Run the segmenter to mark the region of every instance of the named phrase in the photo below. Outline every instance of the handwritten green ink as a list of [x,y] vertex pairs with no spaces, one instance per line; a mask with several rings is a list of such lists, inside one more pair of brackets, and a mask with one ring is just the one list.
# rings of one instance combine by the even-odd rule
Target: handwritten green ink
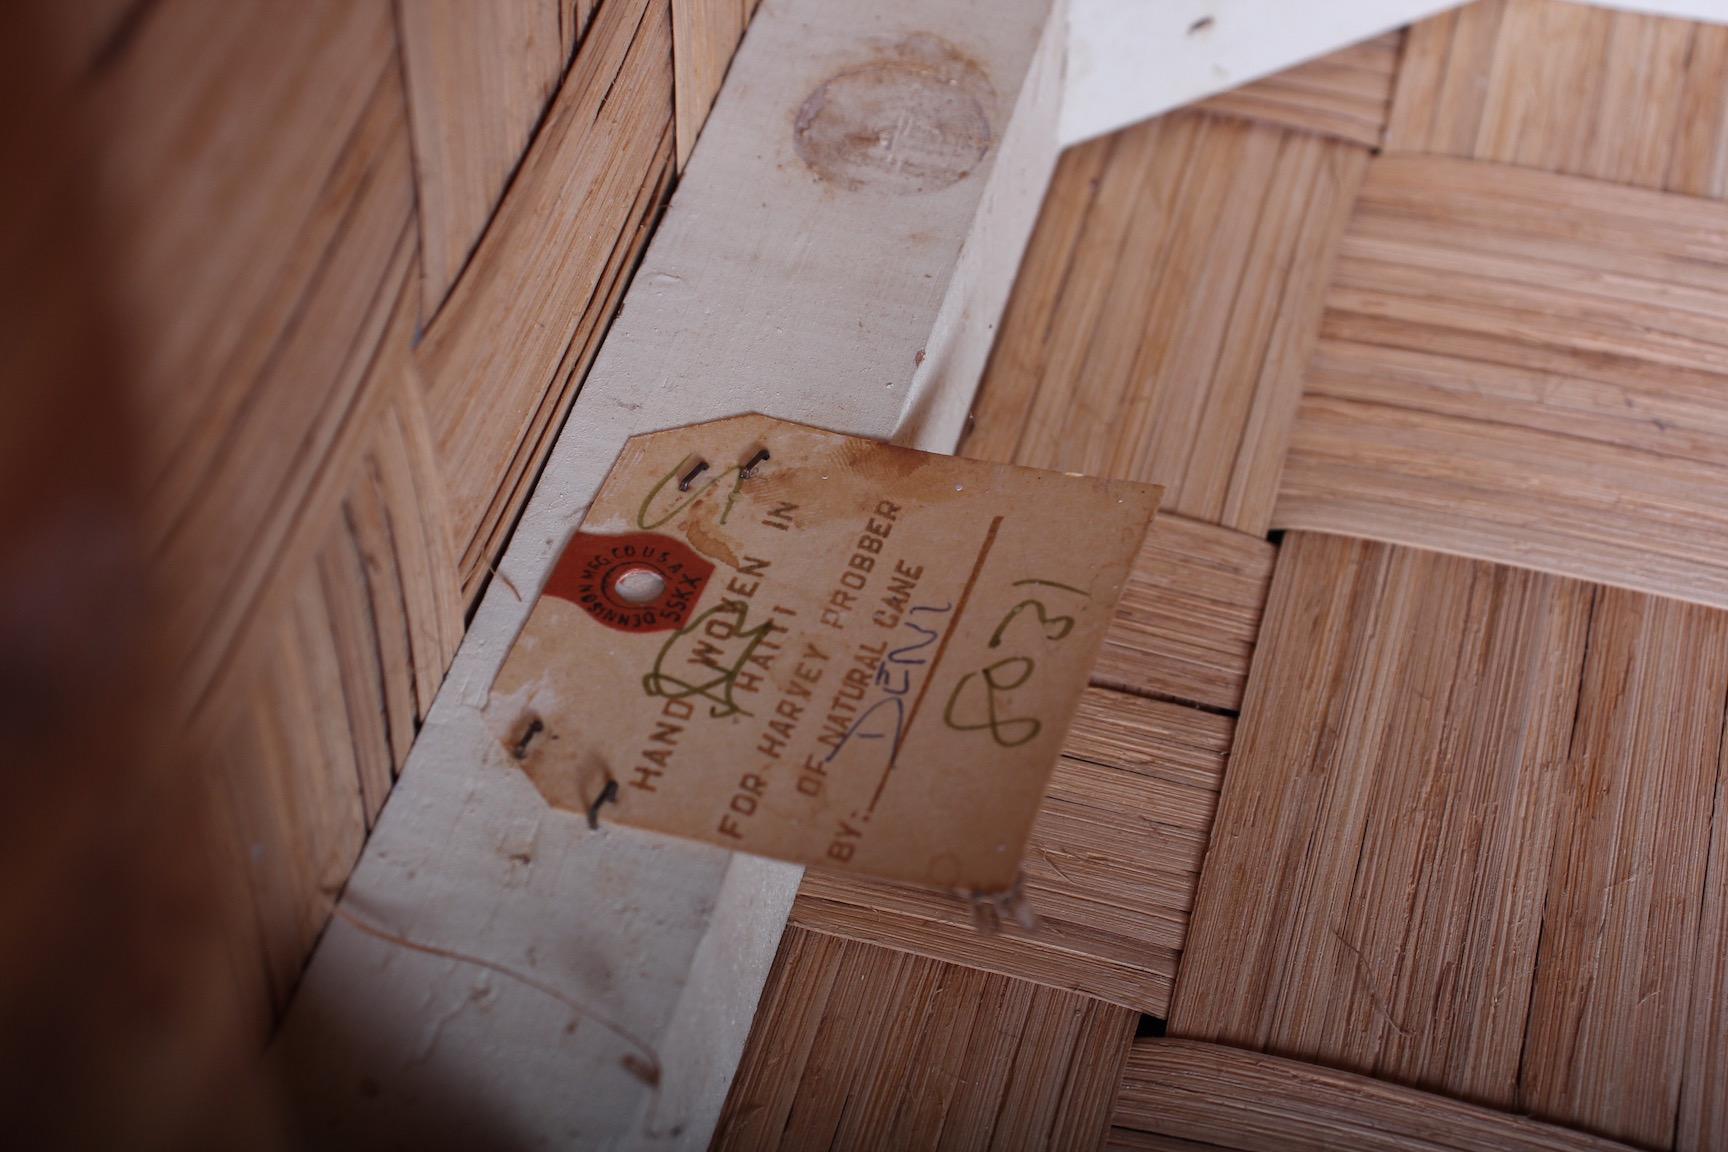
[[1017,587],[1032,585],[1051,587],[1073,592],[1087,598],[1091,595],[1088,591],[1061,582],[1032,578],[1027,578],[1014,581],[1012,586]]
[[[978,672],[968,673],[959,680],[950,696],[944,711],[944,721],[949,728],[959,731],[988,731],[995,743],[1006,748],[1018,747],[1036,738],[1043,728],[1040,720],[1027,717],[1000,718],[997,713],[997,693],[1013,690],[1026,683],[1036,669],[1036,663],[1028,657],[1016,656],[999,660]],[[984,708],[986,719],[976,723],[963,722],[955,717],[956,705],[968,685],[979,676],[985,681]],[[998,680],[997,672],[1008,665],[1020,665],[1018,678]]]
[[729,475],[733,477],[732,486],[718,522],[722,525],[726,524],[738,495],[744,477],[741,466],[735,465],[718,473],[699,484],[695,485],[685,498],[677,502],[658,519],[649,520],[651,506],[667,485],[680,477],[684,470],[687,457],[666,474],[649,490],[640,507],[637,518],[638,527],[645,530],[653,530],[665,524],[681,512],[695,503],[717,484]]
[[1023,610],[1031,607],[1036,613],[1041,630],[1046,626],[1057,625],[1059,629],[1055,632],[1043,631],[1044,638],[1052,642],[1064,639],[1073,629],[1076,623],[1074,617],[1065,615],[1049,616],[1047,607],[1037,599],[1026,599],[1015,605],[1003,618],[988,642],[988,647],[994,649],[1000,646],[1004,632],[1010,627]]
[[[1036,664],[1029,656],[1010,656],[961,677],[950,694],[944,712],[944,722],[949,728],[960,731],[989,731],[993,740],[1002,747],[1018,747],[1036,738],[1042,730],[1042,720],[1030,717],[1001,718],[998,714],[998,693],[1010,691],[1024,685],[1036,670]],[[1002,618],[988,640],[988,649],[999,649],[1005,634],[1025,610],[1030,609],[1036,614],[1040,634],[1047,643],[1059,642],[1072,633],[1077,621],[1072,615],[1053,615],[1043,600],[1028,598],[1015,604]],[[979,678],[983,681],[984,720],[974,723],[956,719],[956,708],[970,683]],[[1011,587],[1036,586],[1054,588],[1091,599],[1091,592],[1062,582],[1037,578],[1024,578],[1012,582]],[[1017,675],[1004,671],[1010,667],[1017,668]]]
[[[738,677],[757,648],[776,631],[785,628],[771,619],[753,628],[745,628],[747,607],[743,601],[725,601],[696,616],[689,625],[672,633],[656,657],[653,669],[642,678],[647,695],[671,699],[698,698],[709,702],[711,718],[752,714],[736,702],[735,695]],[[666,662],[680,640],[705,627],[711,621],[727,615],[734,617],[725,639],[747,641],[727,665],[722,665],[710,656],[695,663],[714,672],[714,676],[698,681],[687,680],[664,669]]]

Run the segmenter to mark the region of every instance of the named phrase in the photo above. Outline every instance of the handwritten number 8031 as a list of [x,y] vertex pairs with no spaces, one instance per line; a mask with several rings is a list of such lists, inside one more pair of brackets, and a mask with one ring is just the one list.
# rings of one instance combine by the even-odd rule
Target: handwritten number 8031
[[[1002,717],[1000,695],[1024,686],[1036,671],[1036,661],[1028,655],[1011,655],[962,676],[949,696],[943,717],[947,727],[959,731],[988,731],[997,745],[1007,748],[1019,747],[1036,738],[1043,729],[1042,721],[1034,716]],[[1038,638],[1051,643],[1063,641],[1076,627],[1073,615],[1053,615],[1045,603],[1035,597],[1018,601],[1003,617],[987,642],[990,649],[999,649],[1015,622],[1029,609],[1036,615]],[[1014,586],[1036,585],[1058,589],[1090,599],[1086,591],[1054,581],[1030,579],[1015,581]],[[983,702],[968,708],[967,697]],[[968,711],[975,718],[968,720],[960,715]]]

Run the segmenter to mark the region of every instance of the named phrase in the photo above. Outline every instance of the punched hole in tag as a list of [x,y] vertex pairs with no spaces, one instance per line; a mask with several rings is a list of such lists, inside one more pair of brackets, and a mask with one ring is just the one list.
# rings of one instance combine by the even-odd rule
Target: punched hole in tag
[[625,603],[637,606],[646,606],[657,602],[665,593],[667,586],[665,578],[660,572],[643,565],[625,567],[613,577],[612,588],[614,594]]

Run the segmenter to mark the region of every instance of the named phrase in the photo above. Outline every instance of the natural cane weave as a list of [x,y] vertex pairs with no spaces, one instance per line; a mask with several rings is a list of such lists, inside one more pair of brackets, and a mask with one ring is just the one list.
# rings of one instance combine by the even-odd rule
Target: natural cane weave
[[[809,874],[718,1139],[756,1147],[888,1147],[910,1130],[944,1146],[1190,1148],[1708,1148],[1728,1146],[1728,490],[1728,55],[1728,29],[1546,0],[1486,0],[1071,151],[1060,162],[962,448],[984,458],[1161,482],[1168,494],[1041,815],[1024,874],[1041,925],[978,935],[957,900]],[[1037,1125],[855,1123],[925,1105],[933,1084],[1001,1085],[1035,1066],[1044,1079]],[[847,979],[877,993],[869,1028],[920,1037],[902,1076],[821,1073],[864,1041],[852,1027],[822,1027]],[[1167,1019],[1170,1040],[1084,1023],[1051,1034],[1020,981]],[[1121,1081],[1113,1106],[1092,1092],[1052,1093],[1108,1070]],[[986,1012],[1013,1044],[961,1043],[957,1011],[974,1037]]]

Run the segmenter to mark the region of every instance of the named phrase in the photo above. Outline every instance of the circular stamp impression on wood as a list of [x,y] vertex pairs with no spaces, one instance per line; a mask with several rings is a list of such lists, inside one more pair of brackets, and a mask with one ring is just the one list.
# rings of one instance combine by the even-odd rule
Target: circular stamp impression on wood
[[933,35],[920,34],[897,40],[871,61],[839,71],[821,84],[803,101],[794,123],[794,141],[799,156],[821,179],[855,190],[871,188],[899,194],[928,192],[947,187],[968,176],[987,154],[994,140],[987,110],[995,96],[985,72],[953,44]]
[[545,589],[545,594],[575,603],[602,625],[624,632],[639,633],[676,630],[687,623],[715,566],[680,539],[655,533],[637,533],[619,536],[578,533],[565,550]]

